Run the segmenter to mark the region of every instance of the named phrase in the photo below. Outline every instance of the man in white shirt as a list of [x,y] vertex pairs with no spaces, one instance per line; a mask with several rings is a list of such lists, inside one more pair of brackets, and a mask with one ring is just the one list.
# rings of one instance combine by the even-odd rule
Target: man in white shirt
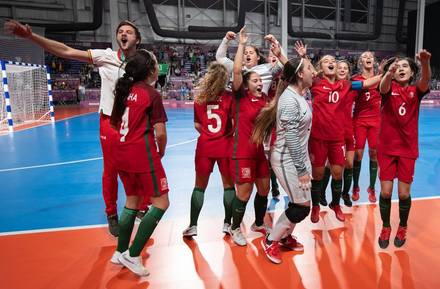
[[116,38],[119,48],[116,52],[110,49],[99,49],[79,50],[68,46],[63,43],[43,37],[37,34],[33,33],[29,25],[25,25],[13,20],[5,21],[4,28],[7,33],[16,35],[32,42],[40,46],[47,51],[59,57],[90,63],[98,67],[101,78],[101,94],[99,110],[100,114],[100,138],[103,155],[103,163],[102,190],[105,203],[110,232],[113,236],[118,237],[119,233],[117,210],[116,206],[118,185],[117,178],[117,172],[114,165],[114,159],[113,141],[117,139],[118,132],[110,127],[110,116],[112,112],[114,97],[113,92],[117,79],[123,75],[126,58],[134,55],[141,41],[141,36],[139,30],[134,24],[129,21],[122,21],[118,26],[116,32]]

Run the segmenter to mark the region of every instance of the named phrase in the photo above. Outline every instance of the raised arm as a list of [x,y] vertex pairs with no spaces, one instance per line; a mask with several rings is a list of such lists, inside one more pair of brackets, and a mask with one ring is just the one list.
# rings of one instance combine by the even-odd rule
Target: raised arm
[[245,26],[240,30],[239,43],[236,54],[234,59],[233,70],[233,90],[237,92],[240,88],[242,84],[243,80],[242,73],[243,59],[244,49],[246,45],[248,38],[247,34],[245,30]]
[[17,21],[13,20],[7,20],[4,25],[4,29],[7,34],[15,35],[28,40],[38,45],[47,51],[59,57],[65,58],[72,59],[84,62],[91,62],[91,57],[87,51],[75,49],[66,45],[63,43],[53,40],[44,37],[32,32],[32,28],[28,25],[24,25]]
[[394,74],[395,73],[397,69],[397,65],[398,59],[395,59],[393,63],[391,63],[386,72],[383,76],[380,82],[379,88],[379,92],[382,94],[385,94],[389,92],[391,88],[391,84]]
[[368,89],[377,86],[379,84],[382,77],[382,75],[376,75],[376,76],[369,78],[363,81],[362,89]]
[[421,77],[418,81],[416,85],[419,91],[422,92],[426,92],[429,88],[429,83],[431,79],[431,71],[430,62],[431,54],[427,50],[423,49],[416,56],[417,60],[419,60],[421,64]]
[[265,40],[270,42],[271,44],[271,48],[270,48],[273,53],[278,59],[278,61],[282,64],[280,65],[284,65],[288,60],[279,42],[272,34],[269,34],[264,37]]
[[235,39],[236,38],[236,34],[232,31],[228,31],[219,46],[216,53],[216,61],[226,66],[227,69],[229,73],[231,73],[233,69],[233,61],[230,59],[226,57],[227,51],[229,44],[230,41]]

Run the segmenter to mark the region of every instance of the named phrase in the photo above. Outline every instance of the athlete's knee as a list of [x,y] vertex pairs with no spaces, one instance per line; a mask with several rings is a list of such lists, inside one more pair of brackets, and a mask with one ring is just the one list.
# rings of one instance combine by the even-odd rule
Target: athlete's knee
[[386,199],[390,199],[392,196],[392,191],[386,191],[382,190],[380,194],[382,197],[382,198]]
[[377,150],[375,149],[371,149],[370,148],[369,153],[370,160],[377,160]]
[[298,223],[305,219],[308,215],[310,211],[310,207],[308,206],[304,206],[292,203],[289,203],[288,207],[285,212],[286,215],[290,222],[294,223]]

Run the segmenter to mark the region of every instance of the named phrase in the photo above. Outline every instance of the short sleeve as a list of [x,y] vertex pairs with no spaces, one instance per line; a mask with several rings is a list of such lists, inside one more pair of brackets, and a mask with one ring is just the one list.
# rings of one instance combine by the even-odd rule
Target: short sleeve
[[199,106],[195,101],[194,104],[194,122],[197,123],[201,124],[202,123],[198,114],[199,114],[199,108],[200,104]]
[[104,63],[108,62],[108,58],[112,56],[113,51],[109,48],[105,49],[90,49],[88,50],[91,60],[90,58],[90,62],[99,67],[100,65],[101,67]]
[[150,121],[152,125],[155,125],[156,123],[167,122],[167,117],[163,104],[161,96],[160,95],[158,91],[152,90],[153,91],[152,95],[151,104],[151,108]]

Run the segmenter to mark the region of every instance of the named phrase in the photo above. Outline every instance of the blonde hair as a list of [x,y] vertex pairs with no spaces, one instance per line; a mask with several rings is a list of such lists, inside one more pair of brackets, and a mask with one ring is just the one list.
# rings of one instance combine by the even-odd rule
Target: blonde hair
[[324,76],[323,75],[322,64],[325,59],[330,57],[336,60],[334,56],[328,54],[323,56],[322,56],[316,65],[317,76],[320,77]]
[[346,60],[338,60],[337,62],[337,66],[339,66],[339,64],[344,63],[346,64],[348,68],[348,72],[346,78],[346,80],[349,80],[351,75],[351,67],[350,63]]
[[360,72],[362,73],[364,68],[363,69],[362,61],[362,57],[366,54],[368,53],[372,55],[373,57],[373,68],[374,68],[376,63],[377,63],[376,57],[374,53],[374,52],[368,50],[363,52],[362,52],[359,57],[357,62],[357,66]]
[[229,78],[229,74],[226,67],[224,65],[217,62],[210,63],[210,65],[206,74],[201,80],[196,88],[199,92],[195,98],[195,103],[202,104],[208,102],[217,100],[221,94],[226,88]]

